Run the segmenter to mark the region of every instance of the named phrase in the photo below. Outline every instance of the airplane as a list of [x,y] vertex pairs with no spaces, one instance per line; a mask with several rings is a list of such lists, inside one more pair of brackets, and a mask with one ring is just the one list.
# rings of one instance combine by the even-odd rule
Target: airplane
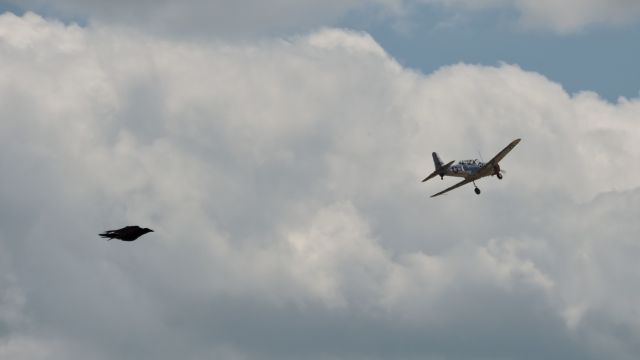
[[514,140],[488,162],[484,163],[476,159],[472,160],[462,160],[454,165],[455,160],[444,164],[436,152],[432,153],[433,160],[436,170],[421,181],[424,182],[438,175],[443,179],[446,176],[461,177],[465,179],[446,189],[431,196],[436,197],[471,182],[475,187],[474,192],[479,195],[481,193],[480,189],[476,186],[475,181],[483,177],[496,175],[498,179],[502,179],[504,170],[500,169],[499,162],[522,140],[519,138]]

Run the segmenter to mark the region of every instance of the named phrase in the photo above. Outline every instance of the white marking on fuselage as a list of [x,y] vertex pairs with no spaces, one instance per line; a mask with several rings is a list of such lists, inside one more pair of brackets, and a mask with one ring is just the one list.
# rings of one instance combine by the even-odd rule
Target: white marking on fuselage
[[450,176],[457,177],[461,177],[465,178],[479,171],[485,164],[476,159],[471,160],[462,160],[455,164],[449,167],[445,175]]

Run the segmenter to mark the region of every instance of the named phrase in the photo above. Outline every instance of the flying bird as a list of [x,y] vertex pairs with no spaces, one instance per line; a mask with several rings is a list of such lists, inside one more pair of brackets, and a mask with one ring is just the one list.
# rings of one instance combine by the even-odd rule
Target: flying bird
[[148,228],[142,228],[138,226],[127,226],[117,230],[110,230],[98,235],[109,240],[114,239],[118,239],[124,241],[133,241],[145,234],[154,231]]

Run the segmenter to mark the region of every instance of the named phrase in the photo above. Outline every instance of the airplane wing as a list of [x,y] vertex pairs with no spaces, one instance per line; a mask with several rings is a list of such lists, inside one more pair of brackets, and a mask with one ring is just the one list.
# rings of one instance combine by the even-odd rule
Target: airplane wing
[[460,182],[446,189],[431,196],[432,198],[443,194],[447,192],[457,188],[473,181],[475,181],[475,178],[473,177],[469,177],[467,178],[466,178]]
[[477,172],[480,174],[483,176],[488,176],[487,171],[491,173],[493,166],[503,159],[521,140],[520,138],[514,140],[502,150],[488,162]]

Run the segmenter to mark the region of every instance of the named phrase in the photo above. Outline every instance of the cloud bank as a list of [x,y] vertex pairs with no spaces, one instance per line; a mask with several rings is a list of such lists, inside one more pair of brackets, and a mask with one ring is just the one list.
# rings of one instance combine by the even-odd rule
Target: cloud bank
[[[258,41],[242,45],[167,41],[126,30],[102,26],[72,27],[31,14],[21,17],[0,15],[0,182],[0,356],[15,359],[172,359],[179,358],[270,359],[352,359],[603,358],[634,359],[640,351],[638,268],[639,168],[639,99],[623,99],[611,104],[592,93],[567,94],[557,83],[512,65],[491,67],[457,64],[426,75],[401,67],[368,34],[328,28],[295,38]],[[441,198],[428,198],[451,182],[418,183],[432,168],[430,151],[438,151],[445,161],[473,157],[480,150],[487,159],[517,136],[524,140],[503,162],[507,177],[479,181],[483,194],[478,198],[468,186]],[[128,224],[139,224],[157,231],[133,243],[105,242],[96,233]]]

